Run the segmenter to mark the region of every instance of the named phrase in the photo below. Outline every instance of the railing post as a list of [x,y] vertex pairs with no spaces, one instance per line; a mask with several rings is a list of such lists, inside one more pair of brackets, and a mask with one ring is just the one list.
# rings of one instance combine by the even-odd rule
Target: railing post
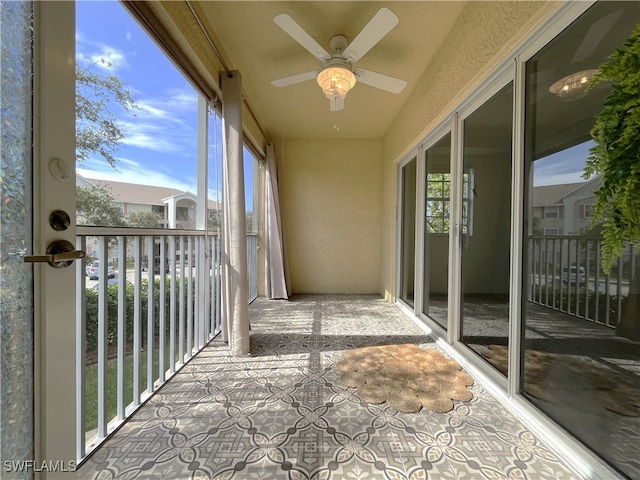
[[[76,269],[76,361],[76,406],[77,410],[76,417],[76,455],[78,459],[84,458],[86,451],[86,433],[85,429],[86,417],[86,290],[86,274],[85,269],[87,260],[75,261]],[[86,251],[86,236],[77,236],[76,248],[82,251]]]
[[187,337],[186,350],[187,358],[191,358],[193,347],[193,317],[194,313],[193,288],[193,278],[194,280],[193,269],[194,262],[193,253],[193,244],[192,237],[188,237],[187,241],[188,245],[188,269],[189,273],[187,277],[188,282],[187,289]]
[[[185,247],[184,236],[180,236],[180,250],[181,256],[180,277],[179,300],[179,316],[178,339],[178,344],[179,360],[182,365],[185,361],[184,355],[185,355],[184,349],[185,319],[185,294],[184,290],[185,282],[185,266],[186,260],[191,262],[191,255],[189,254],[188,259],[185,259]],[[189,264],[189,270],[191,267]]]
[[141,255],[142,251],[141,244],[141,236],[136,236],[134,242],[134,308],[133,349],[133,383],[132,387],[133,393],[133,404],[135,408],[141,404],[140,388],[140,362],[141,340],[141,321],[142,313],[141,284],[142,280],[141,271]]
[[596,323],[600,323],[600,317],[599,313],[600,303],[600,275],[601,253],[601,244],[599,241],[596,247],[596,264],[595,287],[596,291],[595,306],[595,316],[594,320]]
[[176,301],[176,259],[177,261],[175,238],[170,237],[169,252],[171,260],[172,259],[170,267],[170,315],[169,320],[170,324],[169,339],[169,355],[170,359],[169,368],[170,373],[175,373],[175,363],[176,359],[175,352],[175,344],[176,310],[177,306]]
[[[590,282],[591,260],[590,262],[592,240],[588,239],[585,242],[585,308],[584,315],[585,319],[591,320],[590,316],[589,307],[590,293],[589,288]],[[596,290],[594,287],[594,291]]]
[[97,417],[98,437],[104,439],[107,435],[107,338],[107,310],[108,306],[107,297],[107,238],[99,237],[98,256],[100,266],[98,274],[98,337],[97,366],[98,370],[97,381],[98,381],[97,392],[98,413]]
[[154,337],[154,298],[155,276],[155,236],[150,236],[147,240],[147,260],[148,258],[147,269],[148,280],[147,289],[147,390],[150,395],[154,390],[154,374],[153,370],[154,348],[153,335]]
[[126,292],[127,277],[126,264],[126,241],[127,237],[122,236],[118,236],[118,299],[118,313],[117,366],[117,416],[118,420],[124,420],[126,406],[124,401],[126,380],[125,367],[126,326],[126,309],[127,305]]
[[160,258],[159,295],[159,334],[158,349],[159,381],[164,384],[165,378],[165,346],[166,340],[165,336],[166,324],[166,271],[167,267],[166,248],[166,236],[159,236],[160,248]]

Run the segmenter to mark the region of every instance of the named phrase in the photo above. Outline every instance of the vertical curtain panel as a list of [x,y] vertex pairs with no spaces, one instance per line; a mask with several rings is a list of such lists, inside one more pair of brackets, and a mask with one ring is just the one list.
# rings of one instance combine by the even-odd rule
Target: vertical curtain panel
[[286,252],[284,246],[284,241],[279,198],[277,162],[274,145],[270,143],[267,147],[266,170],[266,214],[265,231],[267,253],[266,257],[267,265],[267,297],[271,299],[288,299],[291,293],[288,279],[286,263]]
[[223,173],[224,202],[223,206],[224,234],[224,244],[223,249],[226,267],[223,273],[223,280],[226,284],[222,294],[226,293],[225,305],[227,336],[232,355],[240,356],[249,354],[250,349],[248,307],[248,273],[245,194],[244,181],[242,115],[242,77],[238,71],[233,71],[231,76],[223,75],[221,83],[223,96]]

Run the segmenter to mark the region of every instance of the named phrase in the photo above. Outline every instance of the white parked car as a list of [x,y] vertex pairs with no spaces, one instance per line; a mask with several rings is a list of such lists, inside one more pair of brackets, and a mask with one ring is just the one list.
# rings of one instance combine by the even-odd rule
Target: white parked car
[[566,283],[575,284],[578,282],[584,284],[586,280],[585,268],[581,266],[577,267],[576,265],[572,265],[563,268],[562,272],[561,277],[562,282]]
[[[100,266],[99,261],[94,261],[86,266],[86,274],[90,280],[94,279],[98,279]],[[114,267],[112,262],[107,262],[107,278],[115,278],[116,274]]]

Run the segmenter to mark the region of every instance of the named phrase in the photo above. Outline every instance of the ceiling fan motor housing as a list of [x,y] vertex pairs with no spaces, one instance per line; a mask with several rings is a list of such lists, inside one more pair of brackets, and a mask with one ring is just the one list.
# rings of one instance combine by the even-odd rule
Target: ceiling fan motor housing
[[348,39],[343,35],[336,35],[330,38],[330,46],[333,51],[337,53],[342,53],[348,44]]
[[323,63],[323,70],[329,68],[342,68],[352,72],[352,67],[350,63],[343,58],[339,56],[335,56]]

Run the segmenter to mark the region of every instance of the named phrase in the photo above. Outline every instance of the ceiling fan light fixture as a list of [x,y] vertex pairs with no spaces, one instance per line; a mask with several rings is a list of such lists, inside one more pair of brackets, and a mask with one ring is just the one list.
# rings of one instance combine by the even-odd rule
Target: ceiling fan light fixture
[[328,99],[332,100],[337,98],[344,99],[349,91],[356,83],[356,76],[349,70],[343,67],[337,66],[330,66],[321,71],[317,77],[317,83],[322,88],[323,92]]
[[585,96],[587,92],[587,88],[598,70],[596,69],[590,69],[571,74],[563,78],[552,84],[549,88],[549,92],[560,98],[561,100],[568,101],[574,100]]

